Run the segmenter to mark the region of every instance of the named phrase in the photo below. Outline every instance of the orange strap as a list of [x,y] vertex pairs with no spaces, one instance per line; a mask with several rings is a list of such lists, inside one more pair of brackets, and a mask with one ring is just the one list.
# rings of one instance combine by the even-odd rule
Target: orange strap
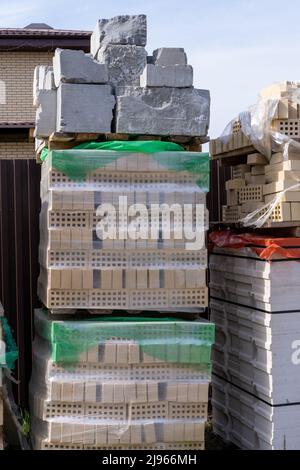
[[295,259],[300,258],[300,238],[296,237],[284,238],[272,238],[250,233],[238,234],[231,231],[227,231],[214,231],[209,234],[209,241],[212,246],[233,248],[238,249],[245,247],[250,247],[252,251],[256,253],[261,259],[270,260],[274,254],[279,255],[284,258]]

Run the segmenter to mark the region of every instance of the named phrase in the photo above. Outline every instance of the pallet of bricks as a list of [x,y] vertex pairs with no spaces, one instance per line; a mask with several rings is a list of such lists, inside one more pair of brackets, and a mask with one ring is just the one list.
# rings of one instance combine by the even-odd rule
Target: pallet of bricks
[[166,318],[123,318],[102,317],[91,321],[79,320],[52,320],[46,311],[36,310],[35,315],[35,326],[36,336],[33,347],[33,371],[30,389],[32,435],[35,449],[203,449],[205,424],[207,419],[208,390],[211,370],[211,346],[214,340],[214,326],[206,321],[188,321]]
[[299,93],[300,83],[284,82],[262,90],[259,101],[250,112],[244,113],[227,127],[223,136],[210,142],[210,151],[212,158],[220,161],[221,165],[229,165],[232,169],[232,178],[226,182],[226,191],[227,203],[222,208],[222,223],[238,223],[243,226],[252,226],[258,228],[268,228],[297,227],[300,223],[300,97]]
[[[212,147],[221,160],[232,165],[233,177],[227,184],[227,205],[224,209],[223,226],[211,233],[210,238],[213,248],[210,258],[210,318],[216,325],[216,343],[213,349],[213,430],[225,439],[244,449],[281,450],[300,450],[299,397],[300,386],[298,382],[300,322],[299,258],[300,252],[300,238],[293,235],[299,224],[299,181],[297,169],[300,159],[297,129],[298,123],[298,84],[287,82],[264,90],[258,108],[253,110],[252,120],[247,124],[245,114],[240,117],[240,129],[234,128],[235,134],[226,142],[234,147],[218,149],[215,142]],[[248,135],[240,145],[241,127]],[[242,231],[243,225],[247,226],[249,232]],[[263,122],[256,119],[259,113]],[[282,227],[284,231],[276,231]]]
[[[206,279],[207,257],[205,238],[208,220],[206,204],[209,176],[208,154],[185,150],[179,142],[192,151],[207,139],[209,116],[209,91],[192,88],[192,72],[183,49],[161,48],[148,57],[144,47],[146,42],[146,17],[139,15],[99,20],[91,40],[91,56],[77,51],[56,51],[52,67],[38,67],[34,80],[34,100],[37,107],[36,134],[39,159],[42,163],[40,231],[38,295],[52,316],[36,312],[36,331],[31,388],[32,435],[34,448],[157,448],[203,448],[209,376],[209,352],[213,334],[212,325],[207,322],[158,322],[163,313],[198,317],[207,308],[208,296]],[[59,322],[57,314],[112,313],[117,311],[123,320],[102,321],[97,316],[92,322],[74,315],[74,321]],[[190,209],[187,213],[173,212],[169,234],[164,235],[167,220],[160,210],[161,206]],[[62,328],[68,332],[63,350],[56,355],[61,346],[56,331]],[[142,320],[144,311],[150,311],[158,323]],[[195,247],[191,235],[198,233],[202,241]],[[102,233],[116,226],[118,231],[106,236]],[[42,325],[54,334],[46,337]],[[136,207],[142,212],[137,222]],[[131,318],[133,312],[142,318]],[[81,348],[83,353],[74,355]]]

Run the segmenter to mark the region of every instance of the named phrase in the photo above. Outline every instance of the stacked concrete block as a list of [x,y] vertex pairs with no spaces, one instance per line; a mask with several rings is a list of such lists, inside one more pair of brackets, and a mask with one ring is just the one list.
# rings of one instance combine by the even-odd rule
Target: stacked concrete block
[[145,48],[147,37],[147,32],[146,15],[129,16],[118,16],[108,20],[108,19],[99,20],[91,37],[91,53],[99,62],[107,65],[109,76],[109,81],[113,86],[128,85],[139,85],[139,78],[145,68],[147,61],[147,53]]
[[140,86],[145,87],[170,87],[179,88],[192,87],[193,83],[193,70],[191,66],[187,64],[187,58],[186,54],[182,48],[161,48],[154,51],[153,52],[151,63],[147,64],[140,79]]
[[[50,152],[42,167],[41,195],[42,205],[40,220],[40,259],[39,296],[45,306],[54,311],[78,309],[87,309],[96,314],[99,309],[181,311],[199,312],[207,306],[206,268],[207,260],[205,237],[208,220],[206,205],[206,189],[198,186],[197,181],[206,175],[188,171],[190,163],[203,160],[203,170],[206,163],[202,154],[191,152],[164,152],[153,154],[144,154],[104,151],[67,150]],[[121,211],[119,196],[125,198],[128,209],[134,204],[143,204],[147,211],[147,233],[142,238],[137,227],[133,237],[126,230],[126,220],[119,225],[114,239],[101,238],[97,229],[102,217],[99,211],[104,203],[113,205],[118,216]],[[151,208],[154,204],[159,208],[176,204],[182,209],[185,204],[190,204],[191,212],[182,228],[180,218],[175,218],[170,227],[170,234],[164,234],[162,223],[151,216]],[[198,237],[202,234],[202,245],[195,248],[187,244],[191,242],[187,229],[193,230]],[[203,221],[199,220],[196,231],[196,211],[203,209]]]
[[[212,141],[209,148],[213,159],[221,159],[226,165],[226,159],[234,160],[232,167],[232,178],[226,182],[227,204],[223,208],[223,214],[222,221],[230,223],[241,222],[254,211],[257,212],[246,219],[248,224],[264,218],[263,227],[278,227],[282,225],[297,225],[300,221],[300,170],[299,161],[300,157],[299,142],[300,137],[299,128],[300,123],[299,100],[298,95],[300,83],[283,82],[265,89],[261,93],[261,104],[257,104],[263,109],[265,100],[274,101],[274,114],[270,123],[263,117],[257,124],[257,130],[252,129],[254,140],[259,138],[266,130],[271,134],[265,141],[265,154],[258,152],[249,138],[244,134],[239,119],[233,124],[231,134]],[[263,111],[259,115],[264,116]],[[268,216],[264,217],[268,210]]]
[[108,75],[107,68],[104,64],[100,64],[82,51],[56,49],[53,61],[54,78],[56,87],[60,86],[61,82],[65,83],[96,84],[106,84],[108,81]]
[[122,133],[162,135],[206,136],[208,131],[210,102],[209,91],[192,88],[185,88],[181,89],[177,88],[163,87],[146,88],[138,87],[117,87],[116,92],[117,107],[116,110],[116,132]]
[[182,65],[170,66],[162,66],[151,64],[147,64],[140,79],[140,87],[167,87],[182,88],[191,87],[193,83],[193,70],[191,66],[187,65],[181,66]]
[[[242,448],[260,450],[300,449],[299,402],[300,383],[298,370],[299,366],[300,303],[299,286],[300,267],[298,260],[298,238],[280,239],[251,235],[252,248],[219,248],[215,247],[210,258],[210,286],[211,298],[210,302],[211,320],[216,324],[216,340],[213,351],[213,423],[215,432]],[[270,254],[266,260],[267,250]]]
[[187,62],[186,54],[182,48],[162,48],[154,51],[140,77],[140,86],[122,87],[117,87],[116,92],[117,101],[116,114],[116,132],[137,134],[141,133],[163,135],[207,136],[209,121],[210,98],[208,90],[193,89],[193,69]]
[[34,89],[34,103],[37,107],[35,134],[36,138],[46,138],[55,132],[107,133],[111,132],[111,125],[115,100],[111,90],[111,86],[107,84],[108,80],[107,67],[93,60],[91,56],[81,51],[65,50],[57,49],[53,61],[53,69],[42,67],[36,69]]
[[124,15],[120,16],[117,16],[110,19],[102,19],[98,20],[91,37],[91,53],[95,58],[101,46],[102,48],[109,44],[118,45],[134,45],[143,47],[146,45],[147,37],[147,20],[145,15]]
[[119,45],[109,44],[97,52],[97,59],[99,62],[107,65],[109,76],[109,81],[114,87],[123,85],[138,86],[140,81],[140,77],[147,64],[147,53],[144,47],[133,45]]
[[214,328],[211,323],[199,321],[195,323],[173,321],[155,322],[147,320],[140,322],[124,321],[52,321],[46,312],[38,309],[35,313],[36,336],[33,347],[33,370],[30,387],[31,416],[33,443],[36,449],[204,449],[204,429],[207,418],[208,390],[210,378],[210,352],[214,337]]
[[111,93],[111,89],[110,85],[91,85],[81,84],[61,83],[57,91],[57,115],[56,130],[59,132],[67,132],[108,133],[111,131],[112,111],[114,106],[115,100]]
[[38,105],[38,96],[41,91],[46,90],[50,90],[55,89],[54,77],[53,68],[52,66],[45,66],[41,65],[36,67],[34,71],[33,88],[33,105],[36,106]]
[[[78,133],[108,133],[133,134],[200,137],[206,142],[209,124],[210,99],[209,90],[193,89],[193,68],[187,64],[186,52],[181,48],[162,48],[155,50],[149,58],[145,49],[147,34],[146,15],[125,16],[99,20],[91,37],[91,54],[85,54],[81,51],[63,50],[57,49],[53,61],[53,71],[45,67],[38,68],[35,74],[34,103],[38,108],[36,119],[36,138],[48,138],[53,132]],[[56,114],[56,121],[52,118]]]
[[36,103],[37,103],[35,133],[36,138],[42,139],[47,137],[56,131],[57,111],[57,90],[48,90],[44,89],[39,92]]

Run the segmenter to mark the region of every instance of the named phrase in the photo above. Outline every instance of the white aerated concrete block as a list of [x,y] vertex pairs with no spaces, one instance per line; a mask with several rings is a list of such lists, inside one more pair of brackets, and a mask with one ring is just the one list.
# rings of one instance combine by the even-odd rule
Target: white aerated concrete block
[[58,87],[61,82],[68,83],[103,84],[108,83],[108,77],[107,68],[104,64],[100,64],[82,51],[78,50],[56,49],[53,59],[53,64],[55,84]]
[[125,87],[116,87],[117,100],[116,117],[116,132],[121,133],[160,135],[206,136],[209,125],[210,101],[210,95],[208,90],[202,90],[191,88],[182,89],[165,87],[159,88]]
[[37,101],[38,107],[36,113],[35,137],[42,138],[50,136],[56,129],[56,123],[57,101],[57,94],[56,90],[41,90],[38,94]]
[[115,98],[111,93],[111,89],[110,85],[95,85],[73,84],[62,83],[58,88],[57,103],[57,132],[106,133],[111,132],[111,124],[113,113],[112,113],[115,103]]
[[164,66],[175,65],[187,65],[187,56],[183,48],[160,48],[153,51],[153,64],[158,65]]
[[299,450],[300,446],[300,407],[299,402],[293,404],[289,403],[284,406],[273,407],[256,397],[213,375],[212,400],[213,420],[212,418],[214,432],[219,435],[225,440],[229,440],[240,448],[252,450]]
[[99,19],[91,36],[91,53],[95,58],[100,48],[109,44],[122,45],[130,45],[145,46],[147,38],[147,21],[145,15],[124,15],[120,16],[117,16],[110,19]]
[[189,65],[160,66],[151,64],[147,64],[140,78],[140,87],[171,87],[180,88],[191,87],[193,83],[193,68]]
[[34,71],[33,86],[33,104],[34,106],[38,106],[38,97],[39,91],[44,90],[50,90],[56,88],[52,85],[54,85],[53,80],[53,68],[54,67],[46,65],[48,66],[40,65],[42,66],[36,66]]
[[109,81],[113,86],[130,85],[139,85],[140,81],[140,77],[147,64],[147,54],[144,47],[132,45],[110,45],[100,49],[97,55],[97,60],[101,63],[107,65],[109,76]]

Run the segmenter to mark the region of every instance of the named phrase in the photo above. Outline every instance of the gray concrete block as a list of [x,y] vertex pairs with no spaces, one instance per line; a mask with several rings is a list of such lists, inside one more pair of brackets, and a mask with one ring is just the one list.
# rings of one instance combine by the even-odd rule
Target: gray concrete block
[[111,132],[111,123],[113,115],[113,110],[115,103],[115,99],[111,92],[111,85],[97,85],[75,84],[61,83],[58,89],[57,102],[57,131],[62,132],[106,133]]
[[51,78],[50,78],[53,73],[53,68],[52,66],[40,65],[41,66],[36,66],[34,70],[33,87],[33,104],[34,106],[38,106],[38,95],[40,90],[51,89],[53,89],[52,84]]
[[166,88],[117,87],[116,92],[117,101],[116,114],[116,132],[121,133],[160,135],[206,136],[208,131],[210,110],[210,94],[208,90],[202,90],[191,88],[180,89],[176,88]]
[[88,55],[86,55],[83,51],[79,50],[56,49],[53,59],[53,65],[55,84],[58,87],[61,82],[66,83],[75,83],[104,84],[108,82],[108,75],[107,68],[104,64],[100,64]]
[[140,76],[146,66],[147,60],[147,54],[144,47],[132,45],[110,45],[100,49],[97,55],[98,61],[107,65],[109,77],[109,81],[113,86],[130,85],[139,85],[140,81]]
[[38,94],[37,102],[38,106],[36,113],[36,122],[34,135],[38,138],[44,138],[50,136],[56,129],[56,123],[57,101],[57,94],[56,90],[40,90]]
[[183,48],[160,48],[153,51],[153,63],[156,65],[168,66],[169,65],[187,65],[187,56]]
[[90,50],[95,58],[99,49],[109,44],[120,45],[130,45],[145,46],[147,38],[147,19],[145,15],[124,15],[120,16],[117,16],[110,19],[99,19],[91,36],[91,48]]
[[147,64],[140,78],[140,87],[173,87],[180,88],[191,87],[193,84],[193,68],[189,65],[160,66],[151,64]]

